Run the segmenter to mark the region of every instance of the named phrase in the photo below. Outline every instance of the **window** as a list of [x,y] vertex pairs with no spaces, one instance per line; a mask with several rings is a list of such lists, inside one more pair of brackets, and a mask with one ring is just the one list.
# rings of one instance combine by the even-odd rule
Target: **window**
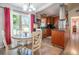
[[13,20],[13,35],[19,34],[20,26],[20,15],[14,14],[12,14]]
[[21,13],[22,14],[12,11],[11,15],[12,19],[12,25],[13,23],[12,30],[12,35],[15,35],[24,34],[24,35],[28,33],[31,33],[31,26],[30,15],[23,14]]
[[22,22],[22,29],[23,33],[30,33],[31,31],[30,27],[31,29],[31,22],[30,24],[31,20],[30,22],[30,16],[28,15],[26,16],[22,16],[22,20],[21,18]]

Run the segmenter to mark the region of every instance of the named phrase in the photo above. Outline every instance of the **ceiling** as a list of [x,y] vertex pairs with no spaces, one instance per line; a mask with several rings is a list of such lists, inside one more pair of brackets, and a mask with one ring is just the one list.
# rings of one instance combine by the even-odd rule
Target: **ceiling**
[[71,4],[67,4],[67,7],[68,11],[72,10],[78,7],[79,7],[79,3],[69,3]]
[[54,3],[56,4],[53,4],[45,9],[37,13],[38,14],[46,14],[48,16],[55,16],[59,15],[59,12],[60,4],[56,3],[58,4]]
[[[38,10],[47,4],[49,3],[30,3],[31,4],[37,9],[35,10]],[[24,4],[28,5],[29,3],[12,3],[9,5],[17,7],[22,9]]]
[[[52,16],[58,16],[59,15],[59,11],[60,5],[62,3],[30,3],[33,4],[36,9],[36,16],[37,16],[40,17],[38,16],[45,14],[43,15]],[[6,7],[5,6],[12,8],[16,10],[20,10],[20,11],[28,13],[26,12],[28,11],[23,11],[23,9],[22,9],[24,4],[29,4],[27,3],[0,3],[0,6]],[[74,3],[65,3],[67,11],[71,10],[75,7],[78,7],[79,3],[74,4],[76,3],[72,4]]]
[[[59,13],[59,5],[61,4],[55,3],[31,3],[36,9],[37,16],[38,15],[43,14],[47,14],[49,16],[54,15],[58,15]],[[22,11],[24,10],[22,9],[24,4],[27,4],[28,6],[28,3],[11,3],[8,5],[18,8],[20,8],[21,12]],[[27,12],[27,11],[26,10],[26,12]]]
[[[34,5],[35,8],[36,8],[36,13],[37,15],[40,15],[40,14],[47,14],[48,16],[55,16],[55,15],[59,15],[59,5],[60,5],[60,3],[31,3],[32,5]],[[28,3],[7,3],[6,5],[5,3],[2,3],[2,5],[5,5],[5,6],[8,5],[10,8],[14,7],[13,9],[17,9],[17,10],[23,11],[23,12],[27,12],[27,11],[23,11],[23,9],[22,9],[24,4],[28,4]],[[1,4],[0,5],[1,5]]]
[[[36,8],[36,12],[37,16],[44,14],[46,14],[48,16],[58,16],[59,14],[60,3],[30,3]],[[24,4],[22,3],[12,3],[9,5],[16,7],[17,8],[21,8],[22,12],[23,10],[22,9]],[[29,3],[24,3],[27,4]]]
[[[35,13],[36,12],[37,13],[45,9],[53,4],[54,3],[31,3],[29,4],[32,4],[36,9]],[[29,3],[10,3],[9,5],[12,7],[20,8],[21,11],[23,11],[23,7],[24,4],[27,4],[28,6]],[[24,12],[28,12],[26,11],[24,11]]]
[[[46,15],[51,16],[52,14],[52,16],[60,14],[59,13],[59,5],[61,4],[55,3],[31,3],[36,9],[37,16],[38,15],[43,14],[48,14]],[[24,3],[10,3],[12,4],[8,4],[17,8],[20,8],[22,10]],[[24,4],[29,4],[27,3],[26,3]]]
[[[59,15],[59,5],[61,4],[55,3],[31,3],[36,9],[37,16],[38,15],[43,14],[47,14],[47,16],[52,16]],[[17,8],[21,8],[22,11],[22,9],[24,4],[22,3],[12,3],[9,5],[16,7]],[[29,3],[24,3],[27,4]]]
[[[11,7],[9,8],[18,10],[23,11],[23,7],[24,4],[27,4],[28,6],[29,3],[0,3],[0,6],[7,7]],[[36,8],[36,12],[40,11],[46,8],[52,4],[53,3],[30,3],[31,4]],[[24,12],[28,12],[26,11],[24,11]]]

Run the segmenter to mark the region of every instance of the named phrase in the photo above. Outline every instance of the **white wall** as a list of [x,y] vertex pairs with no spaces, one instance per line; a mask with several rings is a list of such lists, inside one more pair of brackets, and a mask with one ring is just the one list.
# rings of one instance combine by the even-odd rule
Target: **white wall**
[[0,8],[0,48],[3,47],[2,42],[3,44],[3,40],[2,36],[3,38],[2,34],[2,30],[5,30],[3,29],[4,25],[4,22],[3,24],[4,20],[4,9],[2,8]]
[[69,22],[70,28],[69,26],[70,30],[71,31],[72,31],[71,27],[72,29],[71,24],[71,17],[79,16],[79,12],[76,12],[76,10],[79,10],[79,7],[78,6],[74,8],[67,13],[69,14],[68,17]]

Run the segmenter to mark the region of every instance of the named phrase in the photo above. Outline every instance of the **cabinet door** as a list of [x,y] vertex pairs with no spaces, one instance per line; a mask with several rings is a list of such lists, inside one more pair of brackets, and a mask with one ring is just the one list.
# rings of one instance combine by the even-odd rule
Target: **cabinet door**
[[52,34],[52,42],[53,44],[57,44],[58,42],[58,38],[57,40],[58,35],[57,37],[57,32],[53,31]]
[[46,33],[47,31],[47,36],[51,36],[51,29],[47,29],[47,30]]
[[47,24],[50,24],[51,22],[51,18],[49,16],[47,19]]
[[52,31],[52,44],[55,45],[59,46],[63,48],[64,48],[64,32],[54,31]]
[[[64,32],[60,32],[62,33],[59,33],[59,45],[62,47],[64,47]],[[60,34],[61,34],[61,35],[60,36]]]

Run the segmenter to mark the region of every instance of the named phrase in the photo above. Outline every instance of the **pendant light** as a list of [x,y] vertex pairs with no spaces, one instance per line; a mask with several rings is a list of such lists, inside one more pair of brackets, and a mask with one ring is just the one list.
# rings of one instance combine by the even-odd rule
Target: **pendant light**
[[24,4],[23,6],[23,10],[29,12],[36,11],[36,9],[33,4],[29,3],[30,4]]

